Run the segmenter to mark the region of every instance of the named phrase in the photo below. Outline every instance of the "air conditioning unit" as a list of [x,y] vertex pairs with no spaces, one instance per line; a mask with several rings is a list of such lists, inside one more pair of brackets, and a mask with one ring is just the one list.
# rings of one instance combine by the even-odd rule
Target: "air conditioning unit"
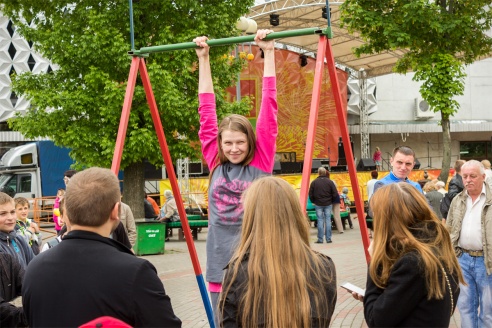
[[432,118],[434,118],[435,114],[434,112],[427,101],[419,97],[415,98],[414,119],[417,120],[428,120]]

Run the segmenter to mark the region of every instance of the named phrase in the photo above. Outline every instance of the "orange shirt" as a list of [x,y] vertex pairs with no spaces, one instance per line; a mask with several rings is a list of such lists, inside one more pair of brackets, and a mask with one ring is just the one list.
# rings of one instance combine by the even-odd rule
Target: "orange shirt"
[[156,215],[159,215],[160,211],[159,207],[157,203],[152,197],[148,196],[147,197],[147,202],[148,200],[151,204],[153,208]]

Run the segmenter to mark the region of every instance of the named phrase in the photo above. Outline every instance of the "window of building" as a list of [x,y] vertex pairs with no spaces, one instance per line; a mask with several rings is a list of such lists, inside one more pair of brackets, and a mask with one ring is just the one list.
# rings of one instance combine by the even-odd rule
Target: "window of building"
[[460,159],[467,160],[474,159],[480,161],[484,159],[492,160],[492,154],[491,141],[461,141],[460,144]]

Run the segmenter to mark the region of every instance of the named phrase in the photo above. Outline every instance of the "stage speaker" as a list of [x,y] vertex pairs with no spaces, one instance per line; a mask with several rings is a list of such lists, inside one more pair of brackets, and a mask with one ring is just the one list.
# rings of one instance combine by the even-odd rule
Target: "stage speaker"
[[203,173],[203,166],[202,162],[190,162],[188,165],[188,171],[190,175],[202,175]]
[[342,166],[347,165],[347,161],[346,158],[339,158],[337,162],[338,167],[339,166]]
[[342,140],[341,142],[341,138],[340,136],[340,140],[338,144],[338,158],[340,159],[344,159],[346,158],[344,149],[343,144]]
[[202,176],[207,176],[211,173],[210,172],[208,165],[203,165],[203,171]]
[[319,159],[314,159],[313,158],[312,163],[311,173],[317,173],[319,168],[323,166],[322,163],[323,162]]
[[275,174],[281,174],[281,162],[276,160],[274,163],[274,165],[272,173]]
[[357,171],[369,171],[376,170],[376,165],[372,158],[364,158],[362,159],[360,159],[360,160],[357,167]]
[[347,166],[348,165],[338,165],[336,166],[331,166],[331,172],[344,172],[348,171]]
[[420,169],[421,164],[417,158],[415,158],[415,164],[413,169]]
[[157,180],[162,179],[162,168],[157,168],[146,160],[144,160],[144,178],[148,180]]
[[284,174],[302,173],[302,162],[281,162],[281,172]]
[[321,161],[321,165],[327,169],[329,172],[330,166],[330,162],[328,158],[321,158],[320,161]]

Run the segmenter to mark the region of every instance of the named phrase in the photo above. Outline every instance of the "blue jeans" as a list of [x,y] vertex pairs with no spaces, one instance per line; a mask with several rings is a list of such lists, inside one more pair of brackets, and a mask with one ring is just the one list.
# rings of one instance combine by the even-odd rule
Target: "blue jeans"
[[332,232],[331,223],[331,219],[332,205],[326,206],[319,206],[315,205],[315,207],[317,218],[318,238],[317,242],[323,242],[324,234],[327,242],[331,241]]
[[472,328],[485,327],[492,327],[492,275],[487,275],[483,257],[472,257],[467,253],[463,253],[458,259],[467,286],[460,285],[460,294],[457,303],[461,319],[461,323],[462,327]]

